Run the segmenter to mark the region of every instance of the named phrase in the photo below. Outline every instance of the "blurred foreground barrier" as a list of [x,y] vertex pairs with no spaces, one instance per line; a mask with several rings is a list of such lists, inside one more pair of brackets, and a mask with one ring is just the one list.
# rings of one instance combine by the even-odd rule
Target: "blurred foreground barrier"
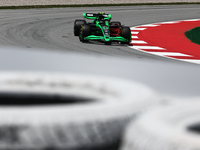
[[0,6],[18,6],[35,5],[72,5],[76,4],[80,5],[85,4],[121,4],[125,3],[124,4],[128,3],[132,4],[137,3],[181,3],[181,2],[185,3],[200,2],[199,0],[0,0]]
[[111,150],[119,145],[122,133],[129,120],[135,118],[137,114],[152,105],[157,103],[159,99],[153,91],[147,87],[138,83],[131,81],[121,80],[113,78],[107,78],[95,76],[87,76],[71,74],[32,73],[24,72],[19,73],[13,72],[0,72],[0,149],[48,149],[85,150],[96,149]]
[[168,150],[199,150],[200,148],[200,108],[199,98],[195,101],[191,101],[191,99],[188,99],[188,102],[179,103],[178,105],[165,106],[161,107],[161,106],[156,109],[150,111],[136,121],[135,121],[127,128],[125,136],[121,150],[159,150],[163,149]]

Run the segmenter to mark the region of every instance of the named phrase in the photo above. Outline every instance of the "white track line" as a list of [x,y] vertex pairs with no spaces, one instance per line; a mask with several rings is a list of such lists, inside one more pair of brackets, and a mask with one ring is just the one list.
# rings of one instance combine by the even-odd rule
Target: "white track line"
[[138,36],[131,36],[131,38],[138,39]]
[[159,24],[170,24],[179,23],[181,21],[174,21],[170,22],[162,22]]
[[131,34],[138,34],[140,32],[131,32]]
[[147,44],[147,42],[140,40],[132,40],[131,43],[140,44]]
[[159,26],[161,25],[150,24],[146,24],[148,25],[141,25],[141,27],[154,27]]
[[181,54],[183,53],[169,52],[149,52],[149,53],[162,56],[190,56],[192,55]]
[[182,20],[185,21],[199,21],[200,19],[192,19],[190,20]]
[[129,46],[130,48],[142,50],[149,49],[161,50],[165,50],[165,49],[160,47],[154,46]]
[[133,27],[129,29],[134,30],[142,30],[140,31],[147,29],[145,28],[141,28]]
[[179,60],[193,63],[200,64],[200,60],[190,59],[179,59]]

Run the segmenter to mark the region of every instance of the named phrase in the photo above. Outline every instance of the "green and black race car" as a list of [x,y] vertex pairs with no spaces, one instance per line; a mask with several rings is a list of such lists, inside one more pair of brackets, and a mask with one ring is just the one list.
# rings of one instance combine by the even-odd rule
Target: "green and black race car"
[[104,42],[106,44],[110,44],[113,42],[120,42],[123,44],[128,44],[131,40],[131,32],[130,28],[126,26],[122,26],[120,22],[116,21],[114,22],[110,22],[112,18],[111,14],[100,13],[94,14],[96,13],[83,13],[83,18],[92,19],[94,20],[90,22],[86,22],[86,20],[75,20],[74,25],[74,34],[75,36],[79,36],[80,41],[83,42],[91,41],[92,40]]

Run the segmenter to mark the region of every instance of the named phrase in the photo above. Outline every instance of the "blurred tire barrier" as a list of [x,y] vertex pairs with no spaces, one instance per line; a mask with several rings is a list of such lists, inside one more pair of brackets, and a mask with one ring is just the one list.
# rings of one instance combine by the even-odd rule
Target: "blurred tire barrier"
[[131,81],[109,78],[93,76],[86,76],[70,74],[35,73],[28,72],[0,72],[0,149],[47,149],[86,150],[96,149],[111,150],[119,145],[122,133],[129,120],[135,118],[137,114],[159,101],[159,99],[153,91],[147,87],[138,83]]
[[164,105],[157,108],[148,112],[136,121],[130,124],[126,130],[126,134],[125,134],[123,143],[120,150],[159,150],[163,149],[170,150],[195,150],[200,149],[200,109],[200,104],[199,99],[195,102],[196,101],[181,102],[177,105],[165,106]]

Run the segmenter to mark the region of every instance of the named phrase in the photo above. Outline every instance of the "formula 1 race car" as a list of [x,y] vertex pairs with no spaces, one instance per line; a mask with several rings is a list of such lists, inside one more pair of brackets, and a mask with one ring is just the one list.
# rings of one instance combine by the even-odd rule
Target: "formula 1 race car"
[[80,41],[82,42],[86,42],[92,40],[104,42],[104,43],[109,45],[113,42],[120,42],[123,44],[128,44],[131,40],[131,33],[130,28],[126,26],[122,26],[120,22],[116,21],[114,22],[110,22],[110,21],[112,18],[111,14],[100,13],[94,14],[96,13],[83,13],[83,18],[92,19],[94,20],[90,22],[86,22],[86,20],[75,20],[74,25],[74,34],[75,36],[79,36]]

